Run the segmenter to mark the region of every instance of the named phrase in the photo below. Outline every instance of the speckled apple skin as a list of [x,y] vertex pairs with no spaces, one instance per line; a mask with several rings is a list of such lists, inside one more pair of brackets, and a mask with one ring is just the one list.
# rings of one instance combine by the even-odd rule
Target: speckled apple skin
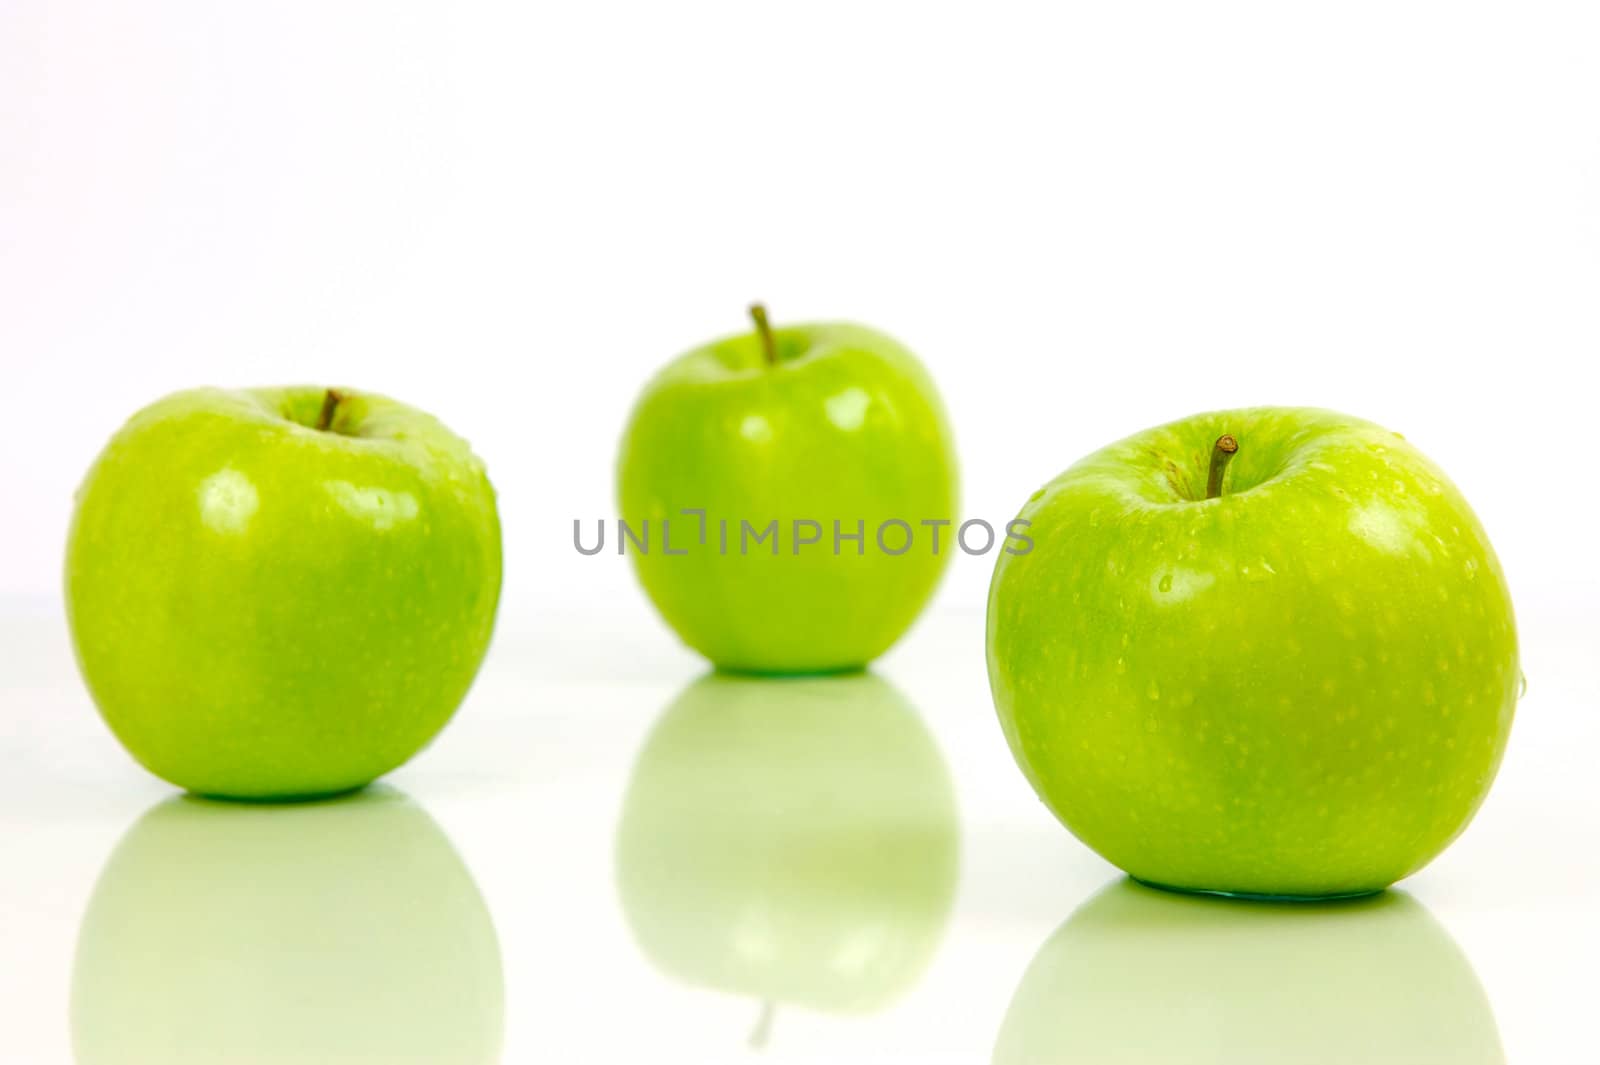
[[348,392],[330,432],[315,428],[325,388],[198,390],[168,396],[135,415],[102,452],[80,486],[66,553],[66,602],[80,669],[103,718],[130,753],[155,775],[199,794],[252,799],[300,798],[354,789],[403,764],[435,736],[460,704],[489,645],[501,582],[501,541],[494,495],[482,465],[464,442],[430,416],[378,395]]
[[[858,325],[824,323],[775,329],[776,365],[767,365],[756,334],[730,337],[690,352],[671,363],[647,386],[632,413],[620,449],[618,480],[621,516],[635,530],[650,522],[650,553],[628,550],[641,584],[661,615],[683,641],[723,670],[786,675],[859,669],[882,654],[907,630],[929,600],[952,554],[957,553],[957,475],[952,432],[932,380],[912,354],[886,335]],[[891,518],[907,523],[916,539],[902,555],[880,551],[876,531]],[[781,540],[775,556],[768,541],[740,552],[741,521],[760,531],[777,519]],[[793,551],[791,535],[796,519],[820,524],[821,542]],[[834,554],[834,522],[848,535],[864,527],[863,549],[845,541]],[[936,554],[925,521],[946,520]],[[699,542],[699,518],[681,513],[686,507],[706,510],[706,539]],[[670,525],[676,556],[662,550],[661,522]],[[891,527],[885,543],[894,552],[905,533]],[[729,551],[721,551],[722,520],[728,521]]]
[[[999,719],[1018,763],[1044,802],[1074,834],[1111,862],[1146,882],[1192,890],[1311,897],[1375,891],[1422,868],[1463,830],[1488,792],[1505,747],[1520,686],[1516,630],[1506,580],[1482,526],[1446,476],[1399,435],[1359,419],[1321,410],[1260,408],[1204,414],[1137,434],[1084,458],[1033,496],[1021,511],[1036,545],[1028,555],[999,555],[988,608],[988,670]],[[1219,499],[1203,498],[1213,442],[1226,432],[1240,441]]]

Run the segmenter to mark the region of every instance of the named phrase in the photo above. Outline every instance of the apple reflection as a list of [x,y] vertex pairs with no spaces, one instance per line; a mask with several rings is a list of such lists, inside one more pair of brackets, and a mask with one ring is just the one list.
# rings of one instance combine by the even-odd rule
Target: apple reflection
[[284,806],[244,805],[181,797],[154,806],[128,831],[101,875],[81,927],[73,975],[71,1017],[75,1054],[81,1065],[217,1063],[486,1063],[498,1060],[503,1021],[503,983],[497,938],[481,894],[443,832],[420,806],[395,789],[380,786],[340,799]]
[[643,952],[663,973],[691,984],[745,996],[763,1003],[751,1043],[765,1043],[777,1007],[790,1004],[833,1013],[866,1013],[887,1005],[917,981],[941,939],[952,906],[959,869],[957,814],[948,768],[920,717],[893,687],[872,673],[820,678],[759,679],[710,674],[687,687],[659,718],[634,765],[617,837],[616,872],[623,911]]
[[1080,907],[1038,951],[1011,1002],[993,1055],[997,1065],[1216,1063],[1385,1063],[1470,1065],[1505,1061],[1490,1005],[1466,957],[1426,909],[1408,895],[1391,891],[1361,899],[1318,904],[1257,902],[1179,895],[1121,880]]

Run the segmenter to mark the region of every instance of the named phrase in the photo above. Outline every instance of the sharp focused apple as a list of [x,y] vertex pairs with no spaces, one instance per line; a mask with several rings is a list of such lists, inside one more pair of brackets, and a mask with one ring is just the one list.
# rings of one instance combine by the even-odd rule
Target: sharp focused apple
[[942,757],[918,715],[890,685],[872,674],[836,678],[756,679],[713,674],[694,683],[663,713],[634,764],[617,837],[617,876],[623,910],[640,945],[657,966],[684,981],[764,1001],[769,1007],[754,1039],[762,1041],[773,1007],[787,1002],[825,1011],[864,1012],[879,1008],[904,991],[919,975],[940,940],[955,894],[959,845],[952,785]]
[[99,878],[80,929],[72,977],[71,1022],[78,1065],[213,1065],[217,1063],[346,1062],[487,1065],[500,1060],[504,996],[499,946],[491,918],[471,875],[432,818],[404,795],[381,785],[359,795],[282,807],[221,803],[181,796],[155,806],[128,831]]
[[318,387],[240,391],[200,390],[174,394],[136,414],[101,453],[80,487],[66,554],[66,602],[81,672],[107,724],[133,756],[156,775],[196,793],[254,799],[303,797],[357,788],[404,763],[435,736],[460,704],[487,650],[501,582],[500,533],[493,490],[469,446],[430,416],[380,396]]
[[[633,528],[654,525],[658,539],[649,552],[632,551],[639,579],[662,616],[686,643],[725,670],[777,673],[829,672],[860,667],[887,650],[912,623],[930,596],[955,545],[956,473],[951,432],[932,380],[911,353],[883,334],[852,324],[818,324],[771,329],[757,307],[758,330],[692,350],[669,365],[647,386],[626,427],[619,464],[620,516]],[[776,521],[774,534],[752,544],[743,524],[761,535]],[[662,543],[661,522],[671,522],[672,549]],[[703,530],[686,509],[704,510]],[[835,532],[862,539],[835,541]]]
[[1493,1012],[1467,958],[1426,910],[1403,892],[1310,906],[1244,902],[1158,892],[1122,879],[1082,905],[1040,949],[1012,999],[994,1050],[993,1065],[1194,1065],[1201,1062],[1234,1065],[1344,1065],[1381,1062],[1411,1065],[1491,1065],[1504,1061]]
[[1322,410],[1261,408],[1205,414],[1140,433],[1084,458],[1032,497],[1022,510],[1036,547],[1025,555],[1001,554],[992,580],[988,616],[988,669],[999,718],[1018,763],[1046,805],[1085,843],[1140,880],[1181,889],[1282,896],[1325,896],[1375,891],[1421,868],[1464,829],[1488,791],[1506,744],[1521,680],[1512,605],[1500,566],[1479,521],[1443,473],[1399,435],[1364,421]]

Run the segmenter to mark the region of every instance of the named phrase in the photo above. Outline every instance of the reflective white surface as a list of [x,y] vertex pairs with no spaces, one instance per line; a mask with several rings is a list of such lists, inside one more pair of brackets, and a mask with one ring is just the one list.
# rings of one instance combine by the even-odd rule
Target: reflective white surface
[[466,707],[437,743],[373,794],[339,803],[279,809],[186,801],[132,764],[102,727],[75,676],[63,622],[49,603],[0,603],[0,1059],[8,1061],[490,1061],[634,1062],[1593,1061],[1593,972],[1600,943],[1600,806],[1593,777],[1600,697],[1590,661],[1600,630],[1554,601],[1520,601],[1529,687],[1498,784],[1472,828],[1435,863],[1386,897],[1328,908],[1271,907],[1168,896],[1129,884],[1053,822],[1012,765],[986,695],[980,615],[954,611],[928,616],[867,680],[772,691],[781,726],[760,729],[762,697],[710,681],[640,607],[557,619],[504,618],[489,662]]

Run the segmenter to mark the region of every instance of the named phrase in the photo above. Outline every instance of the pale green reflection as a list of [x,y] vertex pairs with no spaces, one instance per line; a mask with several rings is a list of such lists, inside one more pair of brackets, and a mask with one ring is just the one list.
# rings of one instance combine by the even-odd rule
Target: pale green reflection
[[617,876],[623,908],[640,947],[661,971],[683,981],[763,1002],[751,1040],[765,1041],[776,1010],[788,1003],[830,1012],[868,1012],[881,1008],[915,983],[942,938],[960,870],[957,818],[949,770],[918,714],[892,686],[873,674],[825,678],[753,679],[711,674],[687,687],[660,717],[634,765],[617,839]]
[[379,786],[343,799],[293,805],[240,805],[183,797],[154,806],[129,830],[102,873],[81,926],[73,977],[71,1014],[74,1048],[81,1065],[316,1063],[484,1063],[498,1060],[503,1021],[503,985],[497,938],[482,896],[445,835],[421,807],[394,789]]
[[1252,902],[1171,894],[1123,880],[1101,892],[1077,910],[1039,950],[1013,998],[995,1048],[994,1061],[1005,1065],[1210,1063],[1236,1065],[1301,1063],[1459,1065],[1505,1061],[1490,1005],[1466,957],[1424,907],[1404,893],[1388,892],[1362,899],[1320,904]]

